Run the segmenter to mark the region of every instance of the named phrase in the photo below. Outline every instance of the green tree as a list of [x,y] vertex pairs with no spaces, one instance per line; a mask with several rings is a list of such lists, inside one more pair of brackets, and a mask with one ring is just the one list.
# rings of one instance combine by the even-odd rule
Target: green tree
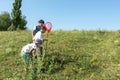
[[22,13],[20,9],[22,5],[22,0],[15,0],[14,4],[13,2],[13,7],[11,15],[12,19],[12,23],[10,27],[9,26],[9,30],[14,30],[19,29],[23,30],[27,28],[26,27],[27,22],[24,16],[22,16]]
[[0,14],[0,31],[6,31],[11,24],[11,18],[9,13],[7,12],[2,12],[4,13]]
[[27,27],[25,25],[27,24],[26,17],[27,16],[23,16],[21,19],[21,23],[19,27],[17,28],[23,30],[27,29]]

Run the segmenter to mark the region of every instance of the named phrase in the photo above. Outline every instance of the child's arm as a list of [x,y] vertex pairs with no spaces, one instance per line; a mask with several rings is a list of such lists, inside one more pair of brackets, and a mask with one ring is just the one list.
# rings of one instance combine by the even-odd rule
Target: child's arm
[[47,41],[48,41],[48,38],[46,38],[42,40],[44,41],[42,42]]
[[33,57],[33,53],[34,55],[33,51],[36,50],[32,48],[29,53],[30,53],[31,57]]
[[33,30],[32,33],[32,40],[34,38],[34,34],[35,30]]

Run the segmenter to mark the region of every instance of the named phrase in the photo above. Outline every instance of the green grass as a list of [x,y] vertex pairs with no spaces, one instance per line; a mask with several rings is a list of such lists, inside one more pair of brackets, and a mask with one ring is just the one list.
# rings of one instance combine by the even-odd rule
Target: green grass
[[[76,31],[78,30],[70,31],[64,31],[60,30],[62,31],[54,31],[49,34],[48,50],[44,59],[43,64],[44,70],[38,74],[37,75],[38,80],[120,80],[120,31]],[[0,80],[24,80],[25,78],[25,67],[23,62],[20,56],[21,48],[25,45],[32,42],[31,33],[31,31],[16,31],[14,32],[0,32]],[[27,80],[31,80],[31,73],[29,73],[29,78],[28,76]]]

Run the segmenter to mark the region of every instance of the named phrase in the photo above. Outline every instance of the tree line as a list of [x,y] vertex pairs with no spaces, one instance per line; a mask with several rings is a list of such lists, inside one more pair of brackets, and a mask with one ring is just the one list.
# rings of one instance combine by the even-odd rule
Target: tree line
[[15,2],[13,4],[13,8],[11,14],[8,12],[6,12],[6,11],[0,14],[0,31],[4,31],[11,30],[11,31],[18,30],[25,30],[27,28],[26,25],[27,24],[26,17],[22,15],[22,11],[20,9],[22,5],[22,0],[15,0]]

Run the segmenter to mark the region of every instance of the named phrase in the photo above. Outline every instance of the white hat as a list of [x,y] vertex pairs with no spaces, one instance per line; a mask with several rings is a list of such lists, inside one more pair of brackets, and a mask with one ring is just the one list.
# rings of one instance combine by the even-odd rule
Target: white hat
[[42,40],[38,39],[35,39],[35,43],[39,43],[42,44]]

